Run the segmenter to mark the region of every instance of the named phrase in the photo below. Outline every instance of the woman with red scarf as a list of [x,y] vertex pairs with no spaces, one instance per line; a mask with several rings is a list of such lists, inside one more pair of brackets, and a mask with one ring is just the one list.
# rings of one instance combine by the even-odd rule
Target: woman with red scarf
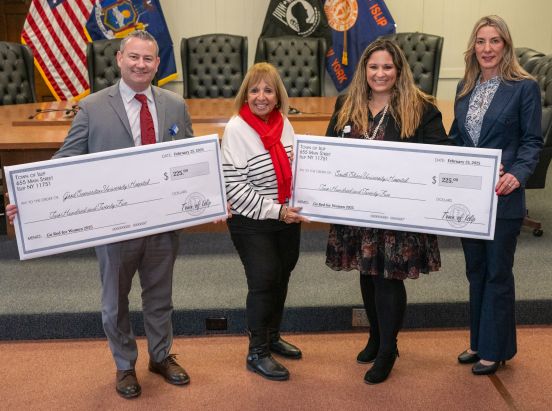
[[257,63],[249,69],[234,101],[235,115],[227,124],[222,141],[223,166],[228,200],[233,217],[227,221],[232,240],[244,266],[248,287],[246,306],[246,318],[250,336],[247,368],[270,380],[288,380],[290,371],[272,357],[271,353],[298,360],[302,355],[300,349],[282,339],[280,335],[280,328],[290,275],[298,259],[300,238],[300,221],[308,221],[298,214],[299,208],[287,207],[291,193],[291,158],[294,130],[285,115],[288,111],[288,96],[277,70],[269,63]]

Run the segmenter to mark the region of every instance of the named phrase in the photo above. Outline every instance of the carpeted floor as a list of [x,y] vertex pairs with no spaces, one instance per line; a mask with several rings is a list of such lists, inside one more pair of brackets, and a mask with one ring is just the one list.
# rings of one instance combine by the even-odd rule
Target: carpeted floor
[[521,327],[518,331],[518,355],[492,377],[471,375],[470,367],[456,363],[456,355],[467,347],[468,333],[462,330],[406,331],[399,335],[400,356],[388,380],[382,384],[371,386],[362,381],[368,366],[355,363],[356,354],[365,344],[365,333],[292,334],[284,337],[302,348],[305,357],[300,360],[280,360],[291,371],[291,380],[284,382],[268,381],[245,369],[246,338],[242,336],[219,336],[176,338],[172,352],[179,353],[178,360],[191,376],[190,386],[176,387],[165,383],[161,377],[147,371],[147,352],[144,339],[140,339],[137,373],[143,392],[141,397],[129,401],[119,397],[114,390],[114,368],[105,340],[17,342],[0,342],[0,363],[2,367],[2,383],[0,387],[1,410],[170,410],[174,409],[262,411],[301,410],[355,411],[380,410],[433,410],[462,411],[469,410],[540,411],[549,410],[552,397],[548,378],[552,373],[552,327]]

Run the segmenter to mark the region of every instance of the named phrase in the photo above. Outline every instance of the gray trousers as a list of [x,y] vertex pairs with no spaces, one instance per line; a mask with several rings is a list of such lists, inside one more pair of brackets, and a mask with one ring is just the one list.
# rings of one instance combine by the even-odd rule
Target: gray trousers
[[99,263],[102,288],[102,322],[117,369],[126,370],[134,368],[138,355],[136,342],[129,318],[129,302],[128,297],[134,275],[138,270],[140,280],[144,326],[147,339],[149,356],[155,362],[162,362],[170,352],[173,337],[171,317],[173,309],[172,298],[172,284],[174,264],[178,248],[178,236],[174,231],[96,247],[96,252]]

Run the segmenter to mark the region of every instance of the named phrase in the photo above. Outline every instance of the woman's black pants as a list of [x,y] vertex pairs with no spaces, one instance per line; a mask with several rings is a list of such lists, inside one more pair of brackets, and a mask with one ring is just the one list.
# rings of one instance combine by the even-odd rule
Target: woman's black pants
[[258,346],[268,342],[269,335],[279,338],[279,333],[290,275],[298,260],[300,240],[300,224],[288,224],[275,220],[255,220],[237,215],[227,221],[233,243],[238,252],[246,274],[248,289],[246,305],[246,315],[247,325],[251,334],[250,346]]

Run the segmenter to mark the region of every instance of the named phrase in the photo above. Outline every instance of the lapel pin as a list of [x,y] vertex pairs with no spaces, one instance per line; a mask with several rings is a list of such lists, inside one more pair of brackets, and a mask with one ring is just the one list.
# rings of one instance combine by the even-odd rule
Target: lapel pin
[[177,125],[178,124],[173,124],[169,129],[169,133],[173,138],[178,133],[179,129]]

